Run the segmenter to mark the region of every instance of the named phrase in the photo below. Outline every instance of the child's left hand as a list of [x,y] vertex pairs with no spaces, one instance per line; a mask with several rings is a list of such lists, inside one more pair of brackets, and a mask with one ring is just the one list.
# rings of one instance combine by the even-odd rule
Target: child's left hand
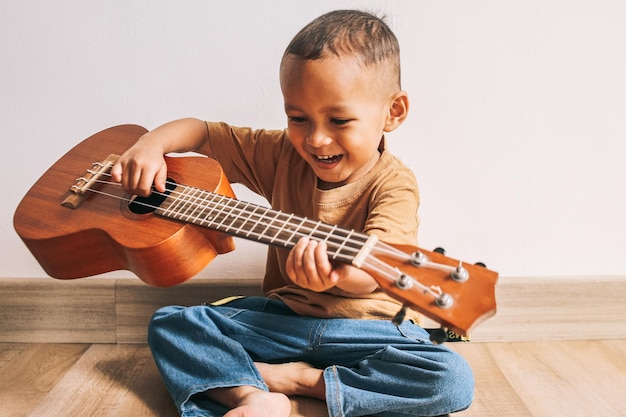
[[297,243],[290,252],[286,262],[287,274],[294,284],[316,292],[322,292],[336,286],[346,291],[363,294],[373,292],[377,287],[377,283],[368,273],[350,265],[344,264],[334,264],[329,260],[326,242],[314,240],[304,236]]
[[286,264],[286,270],[291,280],[296,284],[302,287],[318,292],[324,291],[336,285],[340,275],[334,271],[327,254],[327,244],[323,241],[313,240],[307,237],[302,237],[292,249],[288,257]]

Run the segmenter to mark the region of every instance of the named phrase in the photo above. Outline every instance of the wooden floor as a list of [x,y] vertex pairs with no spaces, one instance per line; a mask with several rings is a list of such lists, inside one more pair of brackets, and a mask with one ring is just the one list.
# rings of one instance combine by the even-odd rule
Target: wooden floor
[[[454,417],[621,417],[626,415],[626,340],[616,340],[526,342],[458,343],[448,345],[466,357],[473,367],[476,377],[476,398],[471,408]],[[0,343],[0,417],[31,416],[35,417],[140,416],[168,417],[177,415],[153,362],[148,347],[140,344],[68,344]]]

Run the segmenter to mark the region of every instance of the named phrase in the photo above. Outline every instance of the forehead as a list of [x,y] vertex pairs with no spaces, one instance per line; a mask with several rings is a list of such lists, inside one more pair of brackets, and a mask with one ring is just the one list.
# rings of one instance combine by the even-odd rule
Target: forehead
[[281,63],[280,72],[280,83],[284,95],[307,89],[312,89],[318,93],[324,93],[345,94],[366,91],[370,91],[381,85],[381,73],[379,65],[373,65],[365,66],[357,59],[351,56],[339,57],[335,55],[313,60],[304,59],[291,55],[286,55]]
[[325,73],[324,76],[331,77],[334,73],[349,71],[353,73],[366,72],[366,67],[362,67],[356,58],[349,56],[344,56],[328,55],[322,58],[316,59],[307,59],[292,55],[286,55],[281,62],[280,70],[281,80],[286,76],[295,75],[302,73]]

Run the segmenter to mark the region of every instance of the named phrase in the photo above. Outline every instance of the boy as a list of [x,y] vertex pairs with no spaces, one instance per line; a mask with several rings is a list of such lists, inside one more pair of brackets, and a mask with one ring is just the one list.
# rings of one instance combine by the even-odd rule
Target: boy
[[[324,241],[302,238],[291,251],[269,247],[263,288],[267,297],[240,298],[219,306],[167,307],[156,312],[150,324],[148,339],[153,355],[173,399],[183,416],[288,417],[290,413],[289,395],[302,395],[326,400],[329,416],[434,416],[464,409],[472,402],[473,374],[463,359],[445,347],[431,344],[427,333],[415,323],[416,315],[412,311],[398,327],[390,321],[401,305],[383,293],[370,275],[354,266],[329,262]],[[266,197],[274,209],[373,234],[384,242],[416,245],[418,194],[414,174],[385,149],[384,134],[399,127],[408,115],[408,96],[400,87],[399,47],[395,36],[382,20],[365,12],[344,10],[327,13],[303,28],[287,47],[280,65],[280,81],[288,122],[286,131],[250,130],[192,119],[173,121],[146,134],[119,159],[111,174],[129,193],[148,195],[152,184],[161,192],[165,187],[166,169],[163,153],[194,150],[218,159],[230,181],[240,182]]]

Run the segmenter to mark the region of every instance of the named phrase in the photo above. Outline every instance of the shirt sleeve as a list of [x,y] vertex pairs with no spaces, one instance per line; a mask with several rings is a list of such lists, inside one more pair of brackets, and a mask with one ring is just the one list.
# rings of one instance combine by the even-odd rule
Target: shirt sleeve
[[419,223],[418,210],[420,200],[417,182],[412,171],[398,162],[397,166],[378,182],[378,186],[371,194],[369,211],[363,231],[368,234],[375,234],[381,240],[387,243],[396,244],[417,245],[417,232]]
[[273,187],[277,164],[280,157],[287,132],[280,130],[269,130],[234,127],[224,123],[207,122],[209,140],[215,158],[220,164],[230,182],[242,184],[271,201]]

